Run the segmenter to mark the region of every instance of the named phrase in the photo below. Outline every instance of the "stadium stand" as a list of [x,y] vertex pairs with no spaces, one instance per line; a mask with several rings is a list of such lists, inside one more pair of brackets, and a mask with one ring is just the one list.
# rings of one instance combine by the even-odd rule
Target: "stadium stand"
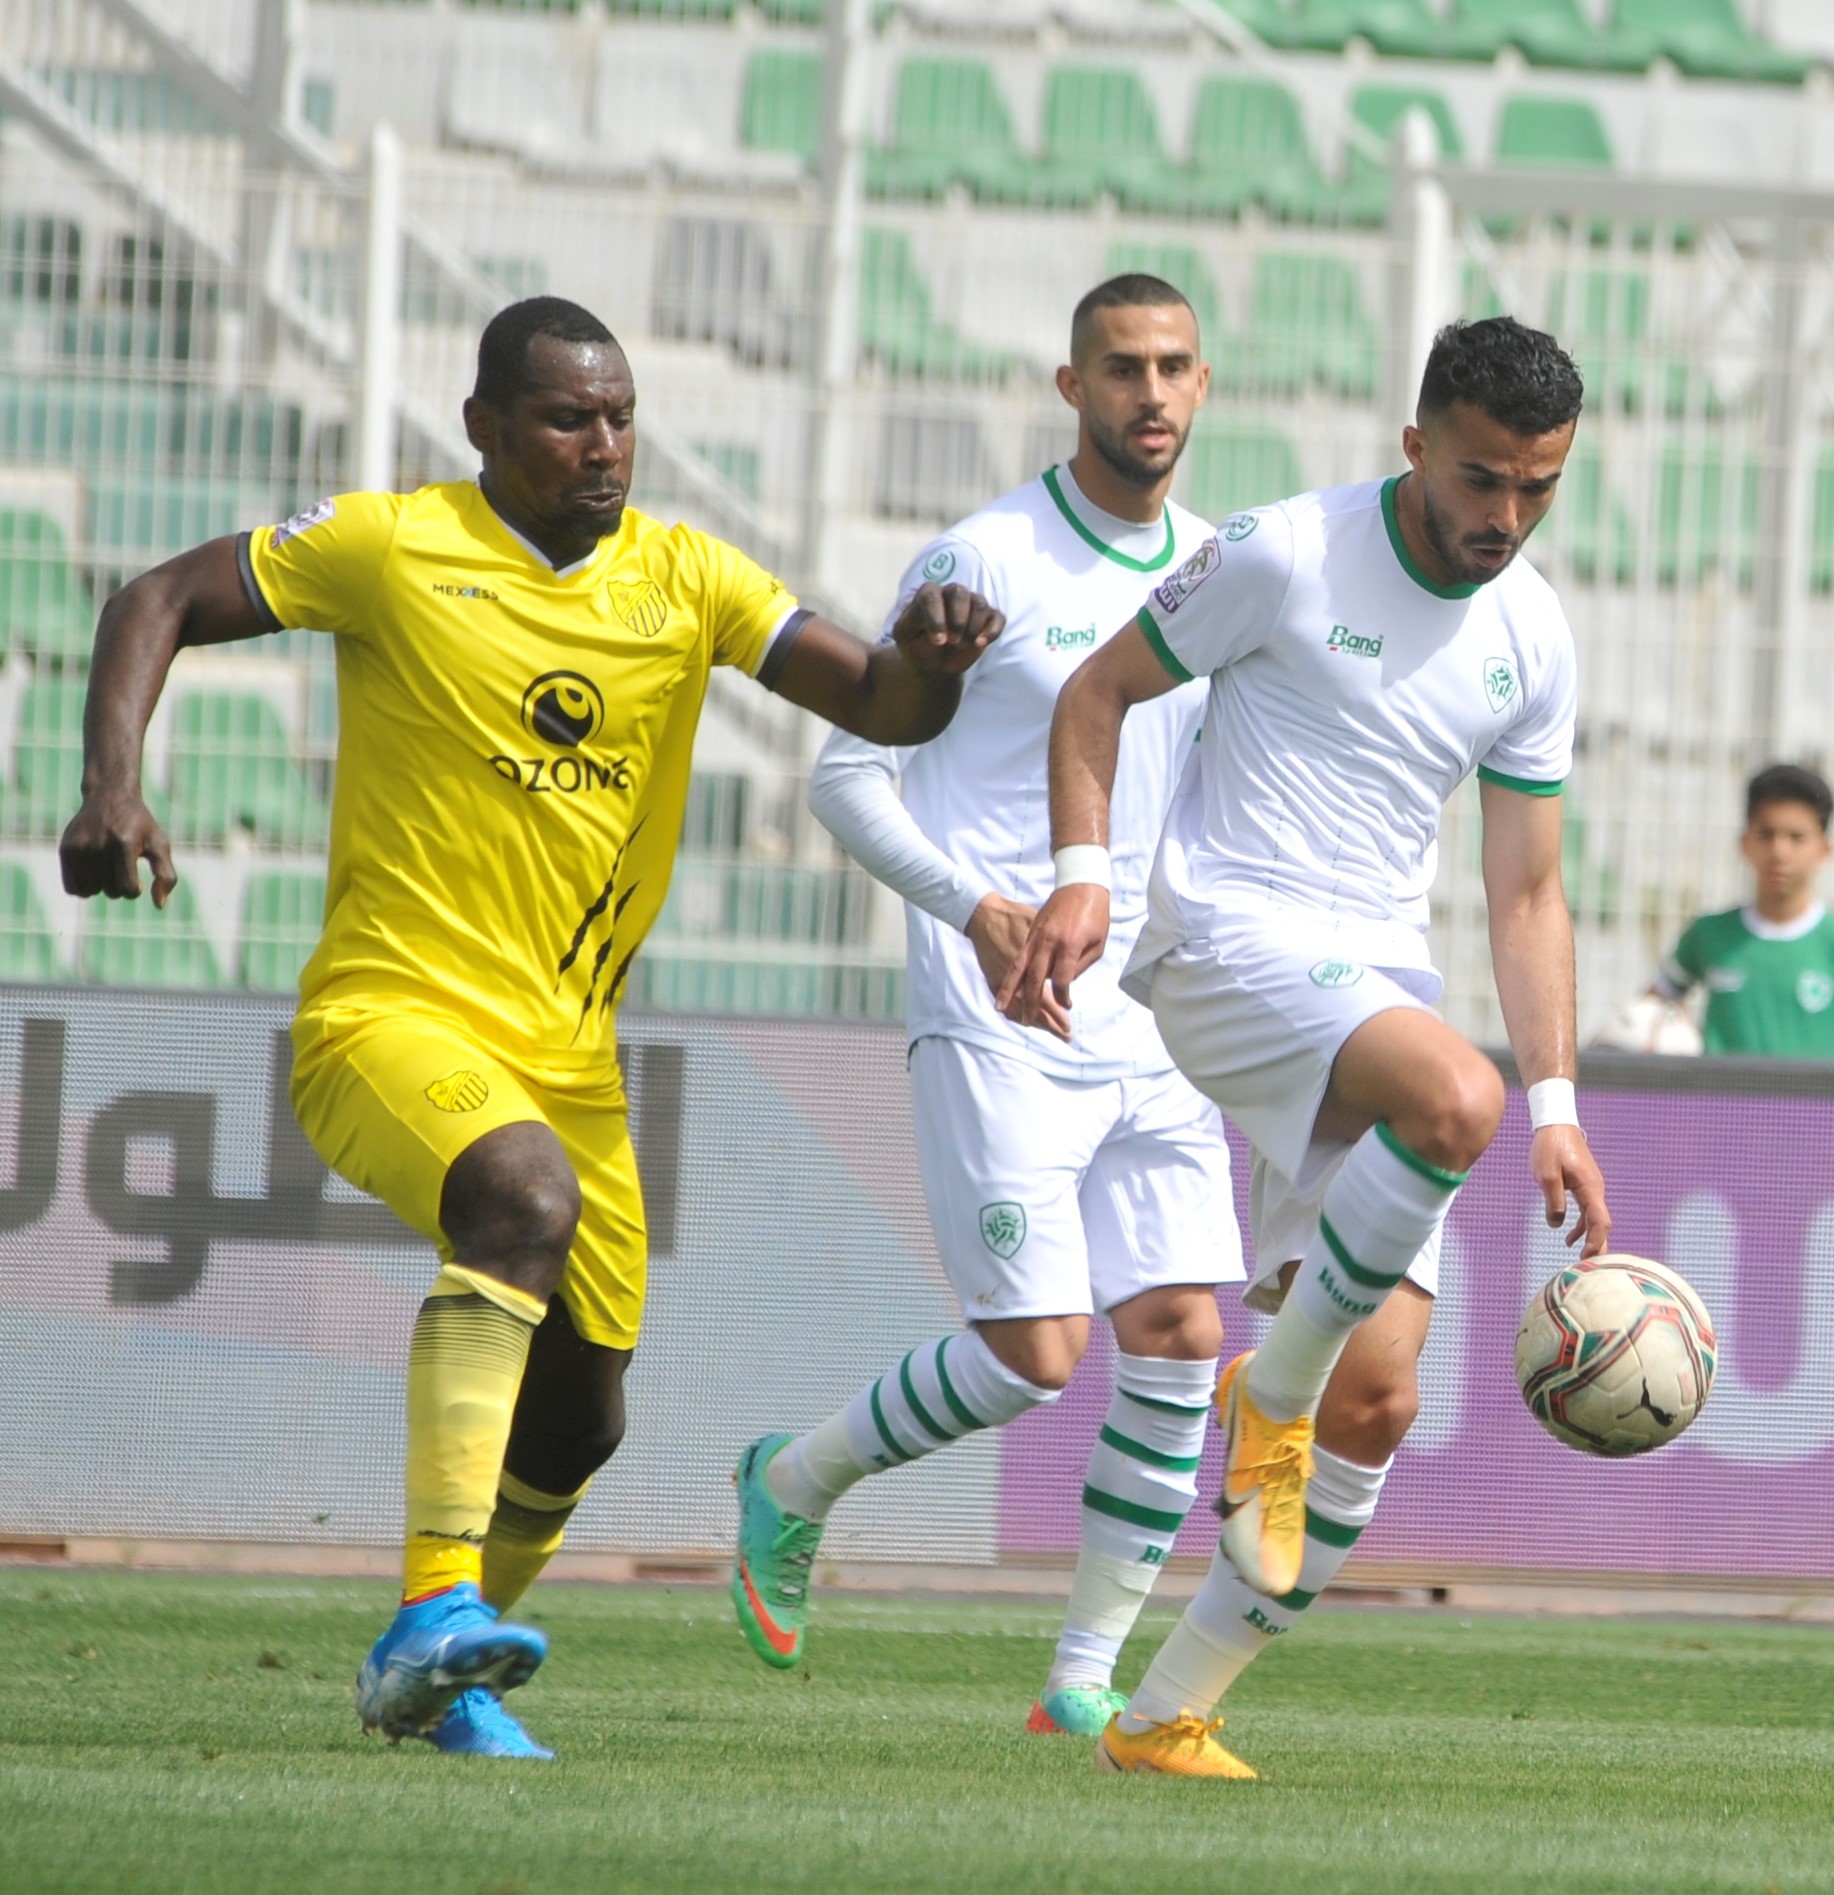
[[[1050,382],[1068,306],[1103,272],[1143,267],[1179,283],[1198,312],[1215,380],[1189,448],[1179,496],[1209,515],[1390,467],[1413,309],[1516,312],[1556,327],[1582,359],[1592,399],[1559,507],[1537,551],[1608,677],[1630,652],[1686,650],[1660,677],[1713,679],[1704,641],[1813,655],[1834,586],[1834,410],[1818,380],[1819,260],[1793,300],[1775,231],[1696,201],[1725,178],[1808,194],[1834,183],[1834,154],[1811,134],[1834,44],[1777,45],[1763,24],[1805,12],[1681,0],[1228,0],[1246,51],[1170,0],[903,0],[873,8],[859,60],[861,189],[834,326],[855,345],[838,379],[824,348],[826,35],[820,0],[305,0],[278,79],[258,64],[246,6],[174,0],[169,15],[188,60],[100,0],[52,0],[33,8],[0,112],[0,843],[0,967],[102,978],[285,987],[308,947],[321,894],[336,705],[330,641],[301,633],[186,669],[154,734],[149,776],[197,873],[191,911],[90,927],[54,893],[46,855],[75,801],[83,665],[98,603],[127,575],[201,537],[265,523],[383,463],[400,482],[465,471],[456,415],[478,323],[499,300],[548,288],[600,307],[627,342],[645,391],[641,503],[713,526],[863,627],[878,622],[893,576],[930,532],[1065,450],[1066,422]],[[900,923],[800,812],[807,739],[780,707],[715,678],[682,878],[630,991],[660,1002],[853,1010],[896,1008]],[[365,421],[363,171],[382,120],[405,141],[399,358],[382,433]],[[1680,834],[1736,774],[1723,690],[1667,683],[1628,719]],[[1641,970],[1647,930],[1699,893],[1605,862],[1581,965]],[[1413,111],[1432,125],[1454,234],[1436,282],[1403,243],[1422,183],[1396,152]],[[1818,746],[1818,682],[1739,725]],[[1450,848],[1441,906],[1448,929],[1474,929],[1471,867]],[[1454,1005],[1476,1007],[1484,982],[1454,955]],[[1615,207],[1620,180],[1646,191],[1635,217]]]

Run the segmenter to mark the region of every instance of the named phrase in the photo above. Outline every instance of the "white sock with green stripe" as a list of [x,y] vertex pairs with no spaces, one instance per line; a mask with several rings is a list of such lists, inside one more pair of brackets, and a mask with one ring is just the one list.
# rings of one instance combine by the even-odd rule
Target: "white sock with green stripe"
[[1086,1471],[1081,1516],[1081,1545],[1064,1626],[1044,1694],[1073,1686],[1108,1687],[1115,1662],[1195,1498],[1197,1473],[1218,1363],[1168,1360],[1117,1353],[1114,1393]]
[[1316,1448],[1314,1473],[1307,1490],[1306,1535],[1298,1587],[1279,1598],[1270,1598],[1247,1585],[1220,1547],[1207,1576],[1132,1697],[1123,1726],[1137,1731],[1186,1716],[1206,1717],[1247,1666],[1295,1621],[1336,1574],[1373,1514],[1391,1463],[1379,1468],[1363,1467]]
[[1272,1420],[1285,1421],[1316,1413],[1329,1378],[1354,1328],[1381,1306],[1444,1219],[1464,1175],[1437,1168],[1413,1153],[1382,1123],[1356,1142],[1325,1193],[1319,1224],[1279,1312],[1248,1366],[1246,1388],[1255,1405]]
[[999,1426],[1056,1399],[1061,1391],[1035,1386],[1002,1365],[977,1332],[969,1329],[914,1348],[900,1364],[863,1389],[847,1407],[779,1451],[766,1466],[765,1483],[778,1506],[805,1519],[822,1520],[842,1493],[867,1475],[923,1457],[973,1432]]

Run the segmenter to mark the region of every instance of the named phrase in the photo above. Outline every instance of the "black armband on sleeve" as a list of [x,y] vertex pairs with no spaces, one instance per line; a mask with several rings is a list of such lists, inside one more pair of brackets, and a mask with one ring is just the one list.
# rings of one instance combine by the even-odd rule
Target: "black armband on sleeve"
[[767,690],[773,690],[792,646],[808,621],[816,615],[810,608],[798,608],[788,616],[773,638],[755,675],[755,681]]
[[250,549],[253,534],[245,530],[236,536],[236,556],[238,571],[244,591],[265,633],[274,633],[285,629],[263,594],[254,573]]

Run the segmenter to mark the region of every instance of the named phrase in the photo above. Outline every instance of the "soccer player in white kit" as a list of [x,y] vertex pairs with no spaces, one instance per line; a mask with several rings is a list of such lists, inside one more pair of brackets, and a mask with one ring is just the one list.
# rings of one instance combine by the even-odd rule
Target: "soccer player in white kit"
[[1196,678],[1209,680],[1204,740],[1175,797],[1153,870],[1149,910],[1122,985],[1147,1000],[1179,1066],[1251,1139],[1257,1296],[1279,1307],[1261,1348],[1231,1363],[1216,1393],[1226,1445],[1222,1544],[1204,1585],[1096,1752],[1103,1768],[1202,1776],[1237,1774],[1212,1734],[1215,1701],[1333,1575],[1373,1512],[1391,1457],[1412,1420],[1441,1232],[1453,1193],[1498,1129],[1505,1093],[1495,1066],[1431,1011],[1442,987],[1423,938],[1443,802],[1474,768],[1480,777],[1490,941],[1498,992],[1535,1125],[1529,1163],[1552,1227],[1579,1205],[1569,1240],[1598,1255],[1610,1230],[1602,1180],[1576,1122],[1574,945],[1560,880],[1561,786],[1571,764],[1576,706],[1574,642],[1553,591],[1517,553],[1552,503],[1582,404],[1578,370],[1551,337],[1501,318],[1442,330],[1429,354],[1403,476],[1291,499],[1229,520],[1067,684],[1052,725],[1050,798],[1058,881],[1001,991],[1012,1017],[1048,1025],[1109,938],[1108,809],[1116,746],[1129,712]]
[[1118,1345],[1114,1394],[1085,1476],[1081,1546],[1063,1635],[1028,1728],[1096,1735],[1126,1700],[1111,1690],[1114,1660],[1191,1505],[1222,1335],[1214,1285],[1244,1276],[1221,1116],[1176,1070],[1147,1009],[1122,995],[1118,978],[1144,917],[1152,851],[1203,713],[1201,685],[1166,693],[1128,727],[1115,780],[1113,929],[1105,955],[1085,973],[1053,1039],[1004,1019],[993,996],[1052,882],[1045,772],[1049,722],[1062,683],[1210,536],[1210,525],[1166,499],[1174,469],[1207,381],[1194,314],[1180,292],[1157,278],[1130,274],[1097,287],[1077,307],[1059,389],[1080,416],[1076,455],[979,511],[924,547],[904,576],[900,599],[941,574],[981,589],[1007,613],[999,647],[974,670],[947,738],[909,750],[828,741],[811,782],[811,807],[857,860],[907,899],[910,1064],[918,1154],[938,1250],[966,1317],[960,1332],[921,1344],[807,1436],[767,1435],[747,1449],[737,1472],[742,1517],[732,1593],[742,1628],[766,1662],[788,1667],[802,1651],[809,1565],[830,1506],[855,1482],[1055,1400],[1087,1346],[1093,1308],[1110,1316]]

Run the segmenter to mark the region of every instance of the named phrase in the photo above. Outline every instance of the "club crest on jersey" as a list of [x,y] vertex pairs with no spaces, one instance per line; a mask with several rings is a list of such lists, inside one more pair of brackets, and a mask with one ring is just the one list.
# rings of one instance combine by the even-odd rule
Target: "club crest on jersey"
[[1493,714],[1500,715],[1514,703],[1519,693],[1519,681],[1514,665],[1508,660],[1497,656],[1484,660],[1483,675],[1485,692]]
[[1153,590],[1152,597],[1166,614],[1174,613],[1221,562],[1216,540],[1211,537],[1164,581]]
[[289,540],[330,520],[335,515],[335,499],[326,496],[293,515],[275,527],[270,536],[270,550],[276,551]]
[[650,578],[633,583],[612,581],[607,588],[613,611],[623,625],[636,636],[653,638],[662,628],[667,616],[667,603],[659,584]]
[[1009,1260],[1024,1243],[1028,1228],[1024,1207],[1014,1202],[997,1202],[982,1207],[980,1214],[980,1227],[983,1238],[989,1249],[1002,1260]]
[[1223,537],[1232,543],[1248,538],[1257,528],[1260,521],[1256,513],[1242,513],[1233,517],[1226,522],[1223,529]]
[[1804,1011],[1817,1014],[1826,1010],[1834,1000],[1834,978],[1819,970],[1805,970],[1798,977],[1795,990],[1798,1003]]
[[932,554],[924,563],[921,569],[923,578],[930,582],[940,584],[949,579],[956,567],[956,557],[953,551],[943,548]]

